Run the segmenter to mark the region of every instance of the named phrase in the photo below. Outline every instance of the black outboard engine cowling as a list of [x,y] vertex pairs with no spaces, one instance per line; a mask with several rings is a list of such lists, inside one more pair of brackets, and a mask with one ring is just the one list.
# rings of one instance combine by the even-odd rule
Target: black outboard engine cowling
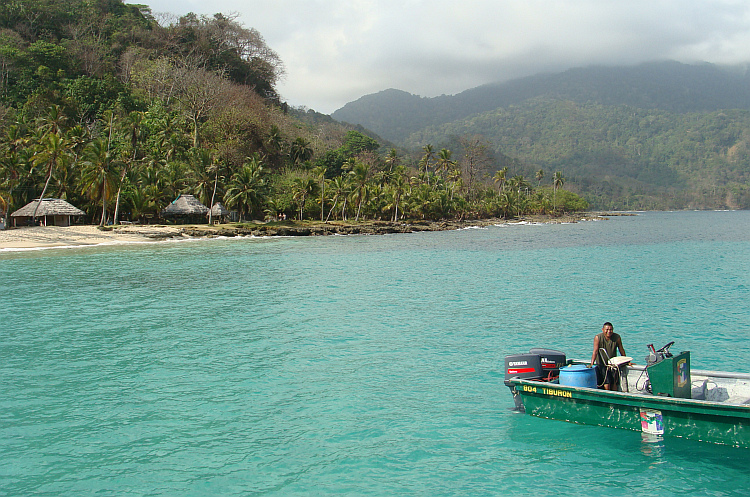
[[524,379],[539,379],[545,376],[542,367],[541,359],[539,354],[525,354],[509,355],[505,357],[505,384],[509,385],[508,380],[514,377]]
[[530,379],[540,379],[559,376],[559,368],[566,365],[566,357],[564,353],[559,351],[549,349],[537,348],[533,348],[526,354],[509,355],[505,357],[505,385],[509,386],[509,378]]
[[556,350],[540,348],[533,348],[528,352],[531,354],[536,354],[540,356],[543,371],[545,372],[545,377],[549,374],[554,377],[560,376],[559,375],[560,368],[566,366],[566,357],[565,353]]

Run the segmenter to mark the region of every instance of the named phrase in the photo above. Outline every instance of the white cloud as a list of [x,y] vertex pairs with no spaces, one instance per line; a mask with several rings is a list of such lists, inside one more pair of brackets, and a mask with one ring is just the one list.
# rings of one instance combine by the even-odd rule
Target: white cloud
[[426,1],[408,0],[257,0],[252,2],[221,0],[210,2],[159,0],[149,3],[154,11],[166,11],[181,15],[191,11],[201,14],[238,12],[244,25],[257,28],[284,62],[288,73],[278,90],[293,105],[302,105],[328,113],[365,94],[393,87],[426,96],[454,93],[493,81],[590,64],[629,64],[650,60],[674,59],[689,62],[742,63],[750,61],[750,3],[736,0],[480,0],[460,2],[441,0]]

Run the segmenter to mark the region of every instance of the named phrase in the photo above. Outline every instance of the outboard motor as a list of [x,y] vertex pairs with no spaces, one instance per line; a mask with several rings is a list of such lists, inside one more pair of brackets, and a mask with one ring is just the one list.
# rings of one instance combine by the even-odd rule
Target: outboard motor
[[538,354],[526,354],[509,355],[505,357],[505,385],[509,386],[509,378],[532,379],[542,379],[545,375],[542,367],[541,358]]
[[545,376],[551,375],[553,377],[559,376],[560,368],[566,366],[566,357],[565,353],[556,350],[540,348],[533,348],[528,352],[531,354],[536,354],[540,356],[542,368],[545,373]]
[[516,411],[525,411],[519,394],[515,391],[515,387],[511,386],[509,381],[511,378],[528,379],[536,379],[540,380],[546,378],[552,379],[558,376],[560,368],[566,364],[566,357],[564,353],[559,351],[549,349],[537,348],[532,348],[528,354],[518,354],[505,356],[505,378],[504,382],[510,389],[514,399],[515,407]]
[[564,353],[556,350],[540,348],[532,348],[528,354],[523,354],[509,355],[505,357],[505,383],[508,387],[510,378],[531,379],[539,379],[559,376],[559,369],[566,365],[566,357]]

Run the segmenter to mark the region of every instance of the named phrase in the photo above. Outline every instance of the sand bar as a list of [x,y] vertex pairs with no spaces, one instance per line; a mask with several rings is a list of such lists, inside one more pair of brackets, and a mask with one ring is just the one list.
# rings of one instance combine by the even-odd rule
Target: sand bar
[[0,250],[8,250],[57,247],[82,246],[143,242],[161,240],[171,237],[180,235],[180,230],[174,227],[158,226],[126,226],[107,231],[101,230],[96,226],[76,226],[64,227],[50,226],[44,227],[36,226],[19,228],[0,230]]

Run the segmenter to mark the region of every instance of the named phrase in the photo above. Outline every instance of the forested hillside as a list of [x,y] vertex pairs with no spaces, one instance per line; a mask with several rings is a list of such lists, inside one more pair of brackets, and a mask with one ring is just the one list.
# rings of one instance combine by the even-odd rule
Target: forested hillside
[[472,89],[457,95],[427,99],[392,90],[364,97],[335,112],[332,117],[363,125],[408,148],[416,149],[425,143],[456,149],[468,136],[484,140],[495,155],[509,158],[515,163],[513,173],[529,176],[539,169],[564,171],[569,186],[599,208],[750,208],[748,181],[750,177],[750,120],[750,80],[744,71],[722,69],[709,65],[692,66],[671,62],[627,68],[591,68],[570,70],[556,75],[545,75]]
[[[510,216],[531,212],[555,214],[587,207],[574,193],[563,191],[564,176],[533,185],[521,175],[505,177],[509,169],[480,142],[466,142],[461,154],[425,145],[412,155],[384,148],[375,135],[311,111],[287,108],[275,86],[285,67],[257,30],[240,25],[235,16],[221,15],[154,18],[148,6],[123,4],[120,0],[15,0],[0,3],[0,212],[7,216],[32,200],[48,197],[62,198],[87,212],[88,220],[102,224],[130,220],[158,220],[161,210],[181,194],[193,194],[206,206],[221,202],[243,220],[288,218],[330,220],[386,219],[391,220]],[[481,166],[492,169],[494,176],[477,174]]]
[[572,69],[558,74],[544,74],[473,88],[451,96],[444,95],[432,98],[419,97],[400,90],[391,89],[365,96],[346,105],[332,114],[335,119],[361,125],[396,143],[400,143],[406,136],[425,127],[449,122],[501,107],[520,104],[531,99],[542,98],[586,103],[591,102],[609,106],[621,105],[645,109],[659,109],[676,113],[707,112],[723,109],[750,109],[750,75],[745,68],[722,68],[712,65],[688,65],[675,62],[646,63],[635,67],[593,67]]
[[494,149],[517,159],[521,174],[530,174],[538,168],[563,171],[570,182],[595,205],[605,208],[679,209],[684,208],[750,208],[748,185],[750,181],[750,110],[735,110],[682,114],[658,110],[553,100],[533,100],[522,105],[499,109],[440,126],[430,127],[409,136],[405,144],[416,147],[425,142],[455,147],[459,136],[483,136]]

